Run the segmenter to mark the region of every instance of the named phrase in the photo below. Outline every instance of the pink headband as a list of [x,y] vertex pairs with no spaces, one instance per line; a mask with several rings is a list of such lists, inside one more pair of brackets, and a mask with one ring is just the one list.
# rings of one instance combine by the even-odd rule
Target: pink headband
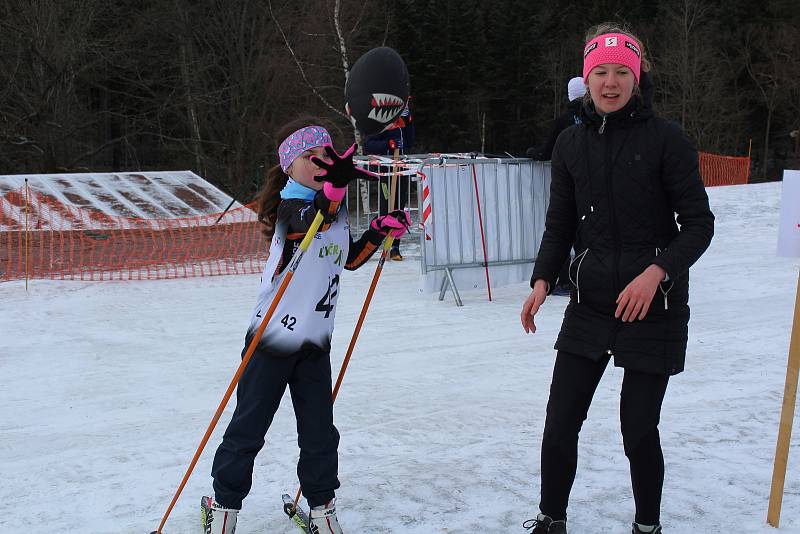
[[641,47],[634,39],[627,35],[618,33],[602,34],[588,42],[584,50],[584,57],[583,76],[585,81],[592,69],[599,65],[606,64],[620,64],[630,68],[634,75],[637,83],[639,82],[641,61]]
[[287,137],[279,146],[278,153],[282,170],[286,172],[290,165],[305,151],[316,147],[325,146],[332,146],[332,142],[329,134],[326,129],[320,126],[308,126],[299,129]]

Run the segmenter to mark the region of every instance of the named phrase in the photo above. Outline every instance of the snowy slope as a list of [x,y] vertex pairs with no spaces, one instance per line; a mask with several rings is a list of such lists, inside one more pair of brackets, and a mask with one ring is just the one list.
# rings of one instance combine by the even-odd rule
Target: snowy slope
[[[239,361],[242,339],[258,284],[258,275],[200,279],[101,283],[32,281],[26,294],[23,281],[0,284],[0,376],[0,532],[53,533],[148,533],[156,528]],[[339,508],[341,521],[348,533],[522,533],[521,522],[534,515],[538,498],[539,447],[554,353],[552,347],[567,300],[552,296],[537,317],[538,333],[527,337],[519,326],[519,310],[528,290],[525,283],[497,289],[491,304],[480,291],[463,291],[464,308],[417,292],[419,270],[415,261],[387,264],[335,409],[341,435]],[[687,371],[672,380],[664,406],[661,428],[667,467],[662,521],[668,534],[696,532],[772,532],[764,524],[785,371],[799,261],[775,257],[780,183],[716,188],[709,191],[718,223],[713,246],[692,271],[692,316]],[[572,530],[593,533],[628,533],[633,507],[618,421],[619,369],[608,367],[582,433],[579,470],[569,511]],[[295,491],[296,436],[291,401],[285,398],[257,462],[254,487],[240,519],[238,533],[293,533],[280,508],[280,493]],[[231,403],[164,529],[165,534],[199,533],[199,497],[210,489],[210,463],[233,408]],[[375,266],[374,260],[358,272],[344,274],[334,342],[334,366],[338,369]],[[780,531],[800,533],[800,428],[796,418]]]

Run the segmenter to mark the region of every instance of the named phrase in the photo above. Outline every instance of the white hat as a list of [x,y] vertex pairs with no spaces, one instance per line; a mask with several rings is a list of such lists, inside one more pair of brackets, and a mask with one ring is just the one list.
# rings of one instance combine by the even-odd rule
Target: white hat
[[584,83],[584,79],[581,77],[575,77],[568,81],[568,97],[570,101],[574,100],[583,96],[586,91],[586,87]]

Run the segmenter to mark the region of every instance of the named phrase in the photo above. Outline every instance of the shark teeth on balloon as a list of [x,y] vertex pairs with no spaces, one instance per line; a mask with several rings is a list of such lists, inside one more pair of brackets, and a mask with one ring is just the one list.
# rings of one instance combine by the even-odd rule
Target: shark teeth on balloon
[[371,104],[372,108],[367,117],[381,123],[386,123],[394,119],[402,110],[404,106],[404,101],[400,98],[394,95],[381,93],[373,93]]

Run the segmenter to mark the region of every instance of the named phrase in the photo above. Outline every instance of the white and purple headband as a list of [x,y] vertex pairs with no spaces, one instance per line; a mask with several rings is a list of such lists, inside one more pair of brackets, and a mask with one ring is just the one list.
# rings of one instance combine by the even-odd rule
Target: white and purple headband
[[301,154],[310,149],[322,146],[332,146],[331,138],[327,130],[320,126],[311,125],[301,128],[289,135],[279,146],[278,153],[282,170],[286,172],[289,167]]

